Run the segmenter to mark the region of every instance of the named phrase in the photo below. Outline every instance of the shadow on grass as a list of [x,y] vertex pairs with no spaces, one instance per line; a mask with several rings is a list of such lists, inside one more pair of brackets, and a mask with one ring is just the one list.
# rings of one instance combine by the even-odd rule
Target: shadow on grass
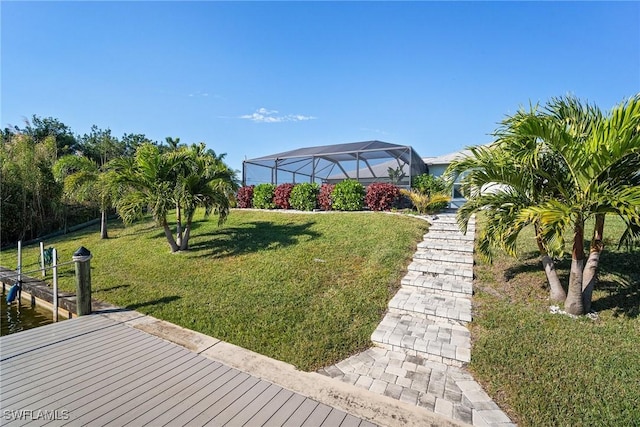
[[143,307],[155,306],[159,306],[181,299],[181,296],[170,296],[164,297],[154,300],[135,304],[127,305],[125,309],[134,310]]
[[539,253],[535,252],[529,252],[519,256],[517,264],[514,265],[505,269],[503,275],[506,282],[510,281],[515,278],[519,275],[523,274],[536,273],[542,271],[542,265],[540,260]]
[[107,292],[119,289],[127,288],[131,286],[132,285],[126,284],[122,285],[117,285],[106,288],[96,290],[95,292],[97,293],[100,292]]
[[314,222],[309,222],[302,224],[277,224],[266,221],[260,221],[251,223],[244,227],[223,228],[209,233],[192,237],[194,241],[190,246],[190,252],[197,253],[198,257],[220,258],[255,252],[262,250],[269,250],[296,244],[303,236],[310,240],[320,237],[319,233],[310,229]]
[[601,256],[599,267],[599,275],[600,279],[596,285],[597,290],[608,292],[608,296],[594,300],[592,304],[592,309],[596,311],[613,310],[614,316],[624,316],[630,318],[636,318],[640,316],[640,271],[637,266],[640,265],[640,252],[636,251],[628,252],[605,252]]

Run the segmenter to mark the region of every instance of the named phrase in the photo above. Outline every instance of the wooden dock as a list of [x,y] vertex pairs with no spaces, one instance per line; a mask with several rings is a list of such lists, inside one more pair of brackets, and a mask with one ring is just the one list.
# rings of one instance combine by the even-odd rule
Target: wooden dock
[[101,315],[91,315],[64,321],[0,338],[0,425],[97,426],[151,425],[156,426],[318,426],[371,427],[375,424],[211,359],[164,340]]

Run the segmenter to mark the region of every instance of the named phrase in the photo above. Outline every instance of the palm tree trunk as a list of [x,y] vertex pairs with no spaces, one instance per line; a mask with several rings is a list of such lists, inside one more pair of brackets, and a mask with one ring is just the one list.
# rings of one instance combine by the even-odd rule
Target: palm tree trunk
[[574,232],[574,239],[572,251],[572,259],[568,291],[565,303],[565,311],[570,314],[577,315],[582,315],[584,311],[582,296],[583,268],[584,264],[584,222],[581,215],[576,220]]
[[543,254],[541,259],[543,267],[544,268],[548,283],[550,287],[550,300],[556,302],[565,302],[567,295],[562,285],[555,268],[555,264],[553,260],[547,253]]
[[550,300],[556,302],[564,302],[567,296],[562,285],[557,273],[553,259],[549,256],[542,242],[542,239],[538,235],[538,228],[536,225],[536,240],[541,257],[541,261],[545,272],[550,289]]
[[170,246],[172,254],[173,253],[177,252],[181,249],[180,248],[177,244],[173,236],[168,224],[165,217],[164,219],[163,217],[162,223],[165,235]]
[[108,239],[107,224],[107,214],[106,209],[102,209],[101,212],[101,239]]
[[182,226],[181,209],[180,204],[176,204],[176,243],[178,246],[182,246],[183,234]]
[[597,270],[598,268],[600,255],[604,249],[603,238],[603,233],[605,218],[605,214],[597,214],[594,229],[593,237],[591,241],[589,256],[586,263],[583,274],[583,285],[582,294],[584,311],[587,313],[591,311],[591,303],[593,290],[597,279]]
[[188,220],[185,227],[181,245],[180,246],[180,250],[188,250],[189,248],[189,242],[191,226],[191,222],[192,221]]

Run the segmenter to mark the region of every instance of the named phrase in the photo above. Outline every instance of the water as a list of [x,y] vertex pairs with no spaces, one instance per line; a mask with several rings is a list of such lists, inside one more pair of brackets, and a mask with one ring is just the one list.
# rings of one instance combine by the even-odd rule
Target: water
[[52,323],[52,313],[49,311],[38,306],[31,307],[31,305],[22,300],[19,306],[16,300],[10,304],[6,304],[6,293],[0,301],[0,336],[4,336],[25,330]]

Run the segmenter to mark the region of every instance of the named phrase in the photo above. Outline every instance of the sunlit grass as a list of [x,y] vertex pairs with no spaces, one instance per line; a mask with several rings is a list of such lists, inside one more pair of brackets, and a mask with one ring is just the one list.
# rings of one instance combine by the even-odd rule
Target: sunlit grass
[[[616,247],[623,228],[622,221],[608,217],[605,229],[605,251],[601,258],[599,283],[593,297],[592,309],[597,311],[599,320],[579,319],[549,314],[548,291],[531,230],[526,230],[519,242],[519,259],[498,255],[492,266],[477,260],[474,302],[476,313],[472,325],[473,347],[471,369],[475,376],[518,424],[524,426],[631,426],[640,423],[640,323],[638,316],[640,304],[640,251],[627,252]],[[570,261],[566,256],[557,266],[563,283],[567,285]]]
[[[100,240],[97,227],[46,242],[45,246],[57,247],[60,262],[68,261],[79,246],[85,246],[91,251],[93,297],[123,307],[128,307],[293,364],[304,370],[311,370],[333,363],[369,346],[371,334],[383,316],[389,300],[396,290],[417,244],[426,230],[427,223],[413,217],[373,213],[304,214],[234,210],[223,227],[218,228],[216,218],[195,224],[188,252],[171,254],[161,229],[146,221],[127,228],[115,222],[110,224],[109,240]],[[25,270],[37,268],[38,246],[24,248]],[[61,289],[74,291],[73,265],[61,270]],[[0,255],[0,265],[15,268],[15,251],[6,251]]]

